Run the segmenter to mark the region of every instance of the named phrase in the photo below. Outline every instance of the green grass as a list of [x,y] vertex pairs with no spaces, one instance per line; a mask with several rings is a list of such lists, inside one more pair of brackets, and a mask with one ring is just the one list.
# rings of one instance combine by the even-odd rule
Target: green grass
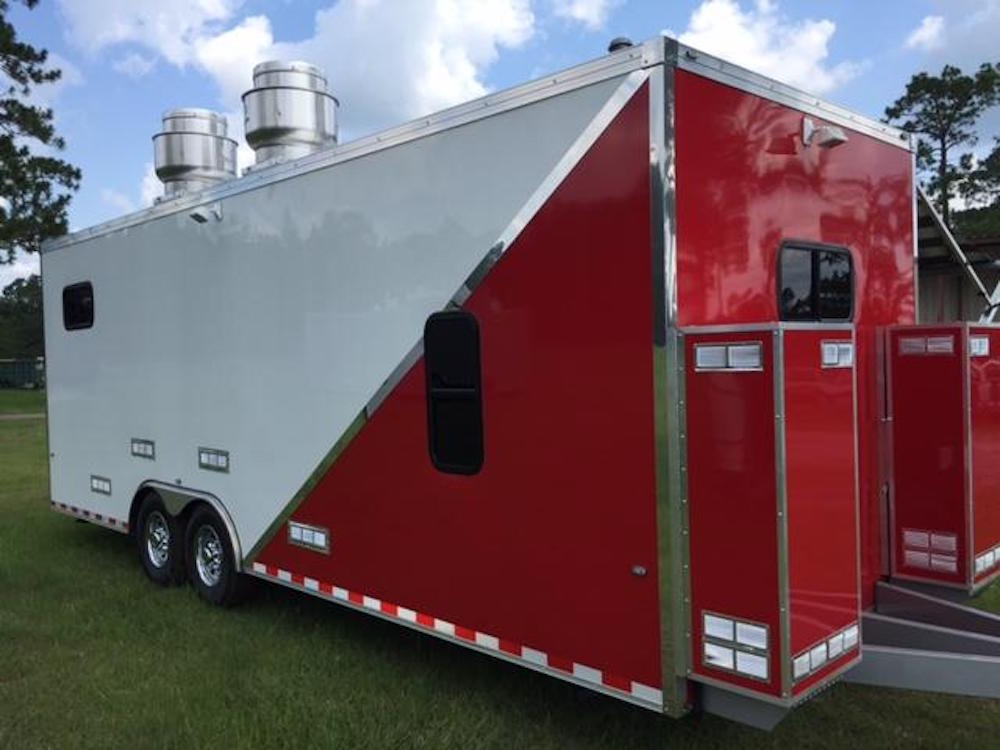
[[376,619],[275,586],[260,585],[249,603],[229,611],[203,605],[188,588],[161,589],[146,581],[127,537],[49,512],[45,476],[44,421],[0,423],[0,713],[0,748],[372,747],[377,748],[697,748],[995,747],[1000,740],[1000,702],[836,685],[795,711],[770,736],[708,715],[673,721]]
[[7,389],[0,389],[0,414],[21,413],[45,413],[45,390]]

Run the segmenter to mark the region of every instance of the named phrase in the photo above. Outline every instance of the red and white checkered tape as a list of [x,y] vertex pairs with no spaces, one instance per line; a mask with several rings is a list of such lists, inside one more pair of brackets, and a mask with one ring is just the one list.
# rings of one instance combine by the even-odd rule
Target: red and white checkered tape
[[52,510],[83,519],[102,526],[122,532],[127,533],[130,527],[127,522],[105,515],[62,503],[51,501],[50,506]]
[[371,612],[391,620],[429,631],[439,636],[525,665],[529,667],[658,711],[662,711],[662,690],[656,688],[493,635],[464,627],[396,604],[272,566],[254,562],[251,569],[254,574],[318,596],[334,600],[342,604]]

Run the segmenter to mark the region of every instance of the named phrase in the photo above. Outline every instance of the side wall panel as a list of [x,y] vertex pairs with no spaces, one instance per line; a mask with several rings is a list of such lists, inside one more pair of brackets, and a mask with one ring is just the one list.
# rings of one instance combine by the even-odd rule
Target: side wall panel
[[867,604],[873,600],[873,584],[883,570],[881,530],[884,510],[879,452],[881,397],[878,383],[877,326],[914,322],[913,193],[910,152],[851,131],[848,142],[832,149],[804,148],[801,140],[802,112],[680,70],[676,75],[677,119],[678,312],[681,325],[754,323],[777,320],[776,268],[778,247],[784,238],[844,245],[851,249],[855,271],[861,491],[863,593]]
[[[620,77],[224,199],[222,221],[197,224],[184,211],[46,253],[44,277],[53,500],[123,519],[139,483],[153,479],[215,494],[231,510],[244,552],[253,545],[422,334],[426,315],[443,307],[619,85]],[[60,298],[63,285],[91,279],[96,299],[94,328],[75,332],[63,331]],[[197,452],[199,445],[230,451],[230,473],[199,470]],[[156,461],[129,457],[130,437],[155,440]],[[91,473],[112,479],[111,497],[89,492]]]
[[501,649],[520,656],[522,646],[548,654],[547,667],[567,672],[574,661],[598,670],[605,686],[627,689],[631,681],[659,687],[660,667],[654,472],[648,91],[642,88],[532,220],[464,305],[478,319],[481,342],[485,462],[474,477],[436,471],[429,458],[424,360],[411,369],[293,516],[293,520],[330,529],[332,548],[329,557],[290,545],[283,529],[258,557],[258,563],[303,575],[454,623],[458,634],[480,631],[500,639]]
[[[774,361],[774,334],[770,331],[727,333],[686,335],[688,496],[693,669],[697,675],[776,696],[781,694],[779,571],[775,434]],[[711,644],[706,638],[704,626],[706,614],[767,626],[769,647],[767,680],[759,680],[736,673],[736,665],[710,663]],[[697,372],[695,345],[741,343],[761,342],[764,369],[754,372]]]
[[[969,357],[973,484],[974,542],[974,554],[978,556],[1000,545],[1000,330],[992,327],[970,327],[970,336],[986,336],[989,340],[989,355]],[[996,572],[996,568],[986,573],[987,577]]]
[[[850,331],[789,331],[784,333],[787,522],[788,526],[788,566],[791,656],[800,654],[858,622],[860,603],[856,488],[853,367],[822,367],[821,342],[851,342]],[[856,648],[847,648],[830,655],[828,665],[795,686],[797,694],[857,655]]]
[[[965,351],[961,329],[954,326],[943,328],[923,328],[893,330],[890,339],[894,482],[893,521],[893,572],[906,576],[963,585],[966,580],[969,549],[966,484],[967,472],[965,447],[967,426],[964,401]],[[909,354],[900,352],[908,340],[923,340],[928,337],[952,338],[953,353],[927,354]]]

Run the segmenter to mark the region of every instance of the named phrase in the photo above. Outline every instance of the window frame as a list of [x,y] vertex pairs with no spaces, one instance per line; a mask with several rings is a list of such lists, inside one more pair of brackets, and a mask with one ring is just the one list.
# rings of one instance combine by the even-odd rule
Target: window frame
[[[427,437],[428,453],[434,467],[443,473],[470,476],[478,474],[481,470],[485,460],[485,446],[483,410],[481,339],[479,323],[474,314],[461,308],[434,312],[426,319],[424,329],[425,406],[427,413]],[[474,371],[475,381],[471,388],[465,387],[435,387],[432,382],[431,358],[427,352],[428,330],[435,320],[460,318],[471,321],[475,335],[475,366]],[[436,438],[439,434],[435,419],[434,402],[439,400],[456,399],[473,403],[477,409],[478,445],[477,461],[473,464],[447,462],[441,459],[435,451]]]
[[[96,305],[93,284],[89,279],[64,286],[62,290],[62,318],[65,331],[70,331],[85,330],[93,327],[96,315]],[[76,323],[70,324],[67,318],[67,296],[77,290],[83,288],[89,289],[91,302],[89,321],[85,323]]]
[[[780,322],[799,323],[828,323],[835,324],[853,323],[856,309],[855,270],[852,251],[847,246],[791,239],[781,241],[776,258],[776,277],[775,294],[777,318]],[[848,263],[850,287],[850,307],[846,317],[829,318],[820,315],[818,274],[819,256],[823,251],[846,256]],[[810,275],[811,297],[811,307],[815,314],[807,318],[785,318],[782,301],[783,279],[783,260],[786,249],[808,251],[811,256]]]

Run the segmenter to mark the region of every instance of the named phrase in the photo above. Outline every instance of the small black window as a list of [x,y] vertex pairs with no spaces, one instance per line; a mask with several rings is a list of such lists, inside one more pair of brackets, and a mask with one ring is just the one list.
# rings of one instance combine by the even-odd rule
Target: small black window
[[479,330],[474,315],[464,311],[447,311],[431,315],[425,324],[424,339],[430,457],[435,467],[444,472],[462,474],[475,474],[481,469],[483,462],[483,438]]
[[787,244],[782,246],[779,258],[779,303],[780,319],[791,321],[847,321],[851,319],[853,308],[853,278],[851,256],[847,249],[805,245]]
[[93,289],[90,282],[81,282],[64,287],[62,295],[64,326],[66,330],[78,330],[92,327],[94,319],[94,302]]

